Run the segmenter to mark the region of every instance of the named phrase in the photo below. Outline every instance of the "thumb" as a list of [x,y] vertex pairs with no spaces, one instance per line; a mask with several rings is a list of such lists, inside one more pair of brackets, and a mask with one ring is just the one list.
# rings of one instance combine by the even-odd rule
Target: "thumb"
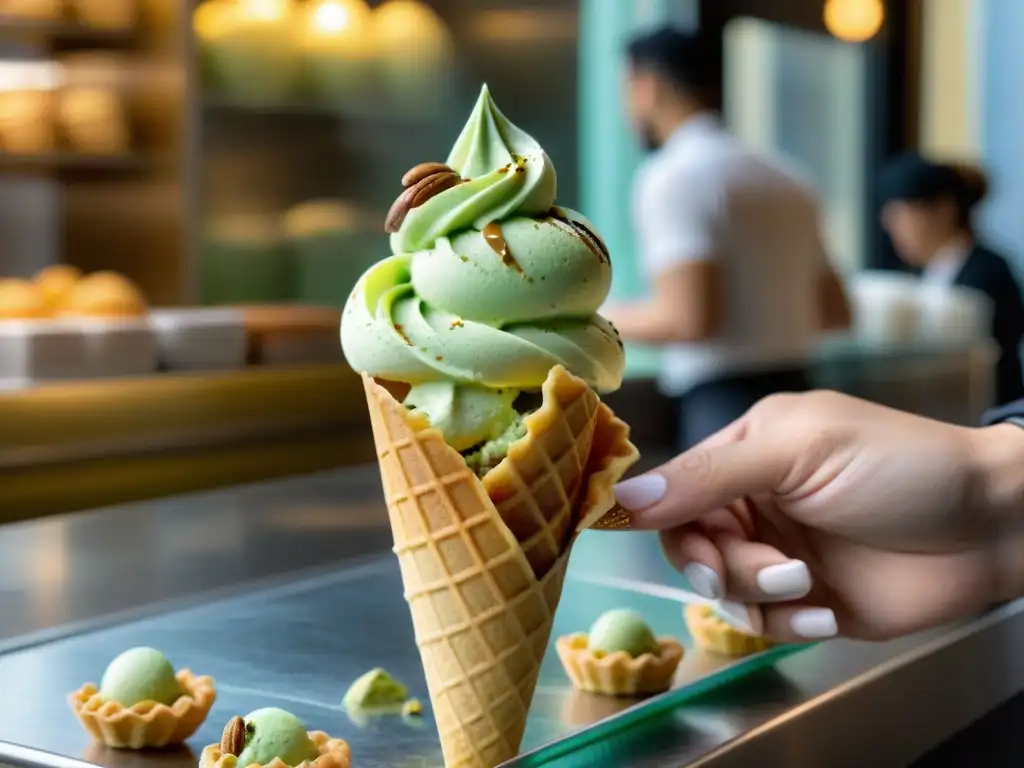
[[792,458],[780,452],[778,442],[771,443],[753,436],[746,436],[734,442],[697,446],[648,473],[624,481],[615,487],[616,498],[621,506],[630,512],[632,529],[667,530],[693,521],[705,514],[747,496],[773,492],[784,481],[792,466]]

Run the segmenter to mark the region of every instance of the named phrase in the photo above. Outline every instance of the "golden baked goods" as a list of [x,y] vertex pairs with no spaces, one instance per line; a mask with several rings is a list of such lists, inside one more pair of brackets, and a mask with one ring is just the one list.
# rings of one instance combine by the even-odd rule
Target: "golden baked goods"
[[63,0],[0,0],[0,17],[4,16],[33,21],[53,21],[58,20],[62,17]]
[[264,708],[250,713],[244,717],[236,716],[229,721],[223,730],[221,742],[204,748],[200,760],[200,768],[256,768],[351,768],[351,751],[347,741],[332,737],[321,731],[307,731],[304,725],[291,713],[277,708]]
[[55,145],[53,91],[41,88],[18,91],[0,92],[0,148],[11,154],[40,154],[54,151]]
[[688,604],[683,611],[688,629],[699,647],[717,654],[736,657],[750,655],[767,649],[772,646],[772,642],[763,636],[750,634],[743,632],[720,617],[710,605],[702,604]]
[[580,633],[559,638],[556,643],[556,649],[565,671],[576,688],[587,692],[613,696],[633,696],[660,693],[670,689],[676,671],[684,655],[683,646],[673,638],[658,638],[655,650],[634,657],[623,651],[609,654],[589,648],[587,634]]
[[0,280],[0,319],[37,319],[52,316],[52,310],[41,290],[31,282],[19,279],[8,278]]
[[32,280],[36,287],[41,291],[47,302],[54,310],[58,309],[64,302],[67,295],[82,278],[82,272],[74,266],[61,264],[46,267],[35,275]]
[[193,675],[189,670],[175,671],[165,656],[154,648],[138,647],[124,652],[112,661],[104,673],[99,687],[89,682],[68,696],[69,704],[85,730],[96,740],[114,748],[157,748],[181,743],[192,735],[204,721],[216,697],[214,682],[210,677]]
[[75,19],[86,25],[99,29],[113,30],[126,29],[134,24],[136,17],[138,0],[67,0],[70,9]]
[[134,318],[144,316],[147,311],[147,303],[144,296],[136,285],[124,276],[112,271],[103,271],[90,274],[78,281],[65,298],[60,308],[60,314],[78,316],[112,318]]
[[107,155],[125,154],[130,148],[130,134],[128,120],[120,96],[109,88],[75,87],[61,92],[58,104],[58,122],[67,142],[73,150],[84,154]]

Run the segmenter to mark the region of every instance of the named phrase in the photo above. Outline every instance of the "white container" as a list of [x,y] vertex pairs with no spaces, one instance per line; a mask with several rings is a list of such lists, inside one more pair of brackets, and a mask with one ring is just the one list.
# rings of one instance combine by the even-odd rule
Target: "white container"
[[76,318],[74,321],[83,340],[87,371],[87,375],[92,378],[106,378],[150,375],[157,371],[157,351],[155,335],[146,319],[110,319]]
[[155,336],[160,367],[166,370],[187,370],[192,371],[237,369],[246,366],[247,344],[244,317],[240,311],[229,309],[178,308],[174,309],[156,309],[151,312],[149,320]]
[[853,328],[857,337],[866,342],[880,346],[897,346],[909,344],[916,340],[919,334],[921,313],[919,294],[920,283],[914,276],[878,271],[867,271],[854,276],[849,284],[853,315]]
[[930,344],[963,348],[990,337],[992,317],[994,309],[991,299],[979,291],[965,287],[922,284],[918,294],[920,313],[920,338]]
[[84,340],[75,323],[61,320],[12,320],[0,322],[0,380],[6,380],[11,387],[19,382],[27,386],[35,381],[86,378],[90,372]]

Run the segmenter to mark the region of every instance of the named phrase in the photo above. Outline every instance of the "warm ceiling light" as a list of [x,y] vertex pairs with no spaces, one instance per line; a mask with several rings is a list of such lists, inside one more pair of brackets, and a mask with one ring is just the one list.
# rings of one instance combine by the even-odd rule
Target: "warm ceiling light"
[[827,30],[838,39],[849,42],[863,42],[875,36],[881,28],[885,18],[885,10],[883,0],[826,0],[824,11],[824,20]]
[[292,0],[239,0],[239,8],[242,17],[248,20],[269,21],[286,21],[292,11]]
[[314,0],[306,8],[306,28],[308,33],[324,36],[335,37],[344,34],[364,34],[370,15],[370,7],[362,0]]

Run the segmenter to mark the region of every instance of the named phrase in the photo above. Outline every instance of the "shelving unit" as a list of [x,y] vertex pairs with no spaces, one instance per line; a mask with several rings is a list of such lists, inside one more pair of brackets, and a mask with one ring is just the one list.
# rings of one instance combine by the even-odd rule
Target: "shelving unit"
[[70,152],[60,152],[36,154],[14,154],[0,151],[0,173],[30,173],[53,176],[66,177],[81,174],[101,175],[109,177],[146,174],[169,162],[153,156],[137,153],[122,155],[93,155]]
[[131,48],[138,43],[137,29],[103,29],[89,26],[73,21],[41,21],[0,15],[0,38],[19,40],[42,41],[62,50],[104,48]]

